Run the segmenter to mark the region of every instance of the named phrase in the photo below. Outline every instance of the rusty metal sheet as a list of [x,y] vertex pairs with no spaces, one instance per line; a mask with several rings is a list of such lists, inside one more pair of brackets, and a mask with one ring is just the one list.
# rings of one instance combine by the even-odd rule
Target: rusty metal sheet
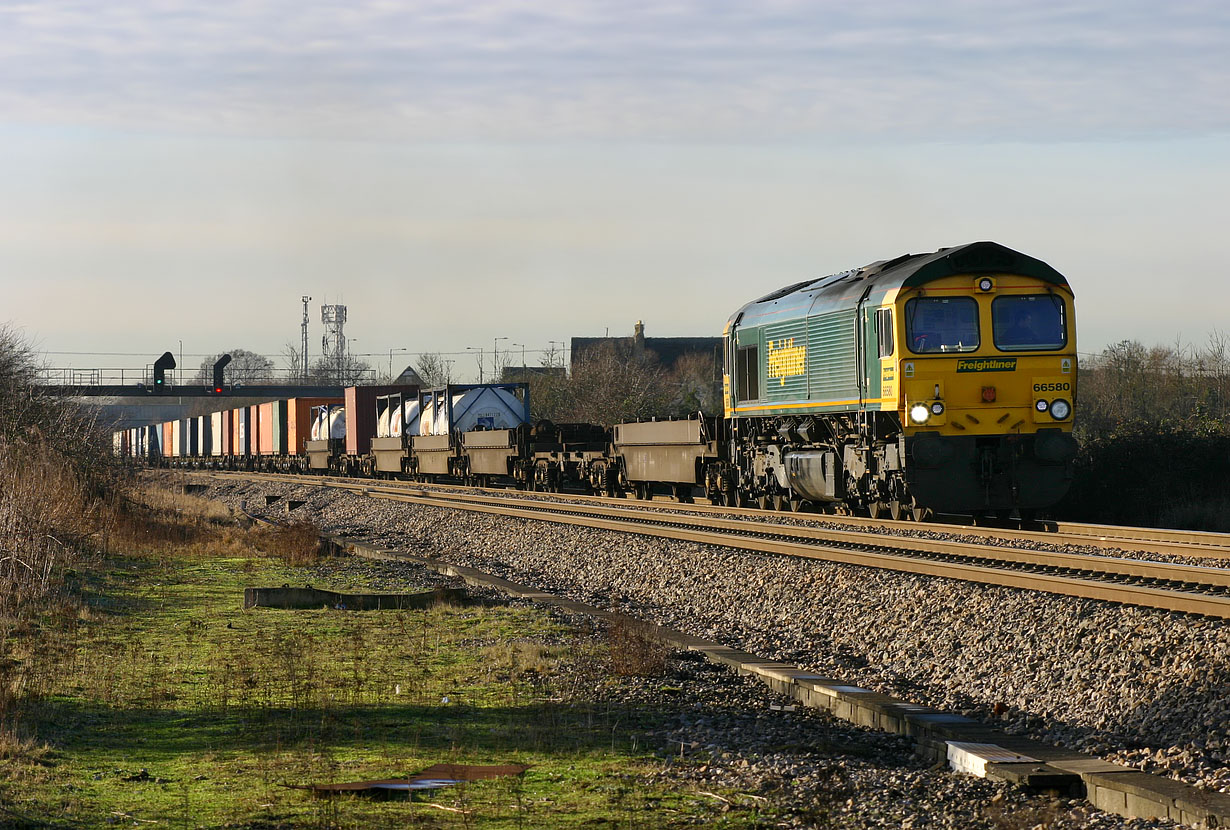
[[527,766],[515,764],[488,765],[436,764],[409,778],[395,779],[382,779],[354,782],[307,785],[284,785],[290,788],[307,790],[323,795],[346,794],[383,794],[440,788],[469,782],[522,774],[527,770]]
[[244,588],[244,608],[263,607],[286,609],[310,609],[329,608],[341,610],[378,610],[427,608],[441,602],[459,601],[465,599],[465,590],[461,588],[439,588],[429,591],[412,594],[348,594],[312,588],[311,586],[295,587],[285,585],[279,588]]

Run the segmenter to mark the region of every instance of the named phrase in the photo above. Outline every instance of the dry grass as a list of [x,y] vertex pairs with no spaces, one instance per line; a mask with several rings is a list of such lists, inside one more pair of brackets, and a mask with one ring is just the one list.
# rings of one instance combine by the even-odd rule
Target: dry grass
[[662,676],[666,674],[666,661],[670,651],[669,647],[656,638],[652,625],[625,618],[620,618],[611,622],[607,633],[612,674],[623,676]]
[[311,521],[300,521],[288,525],[262,526],[252,529],[249,534],[256,548],[280,558],[288,564],[294,566],[307,566],[315,563],[324,555],[320,528]]
[[0,578],[0,754],[27,752],[29,739],[21,733],[21,703],[41,698],[53,676],[56,662],[71,646],[71,638],[80,617],[81,603],[74,583],[99,535],[104,535],[109,522],[106,506],[92,495],[62,456],[41,444],[0,442]]

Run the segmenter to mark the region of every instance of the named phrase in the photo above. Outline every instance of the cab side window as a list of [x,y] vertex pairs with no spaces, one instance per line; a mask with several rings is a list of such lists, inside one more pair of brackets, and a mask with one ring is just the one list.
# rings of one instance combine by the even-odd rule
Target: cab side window
[[894,349],[894,338],[892,324],[892,308],[877,309],[876,316],[876,326],[878,338],[880,358],[887,358],[892,356]]
[[739,401],[753,401],[759,399],[759,376],[758,345],[738,348],[736,364],[738,374],[737,397]]

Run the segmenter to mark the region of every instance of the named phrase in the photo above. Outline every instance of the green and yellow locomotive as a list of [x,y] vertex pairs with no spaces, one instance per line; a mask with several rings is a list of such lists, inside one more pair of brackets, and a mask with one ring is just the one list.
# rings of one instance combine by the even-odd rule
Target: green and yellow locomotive
[[728,447],[724,466],[709,488],[727,502],[754,501],[765,507],[840,504],[871,515],[922,518],[928,511],[1004,515],[1016,510],[1024,519],[1060,500],[1068,488],[1077,447],[1071,435],[1077,368],[1073,295],[1066,278],[1045,263],[992,242],[978,242],[920,255],[908,255],[787,287],[742,307],[726,324],[724,394]]

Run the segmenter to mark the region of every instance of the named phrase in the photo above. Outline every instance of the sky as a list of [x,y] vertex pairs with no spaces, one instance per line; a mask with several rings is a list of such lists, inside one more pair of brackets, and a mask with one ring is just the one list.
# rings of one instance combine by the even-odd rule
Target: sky
[[1120,340],[1199,346],[1230,327],[1230,254],[1225,244],[1230,186],[1230,4],[1219,2],[892,0],[860,2],[504,2],[44,2],[0,2],[0,321],[24,332],[53,366],[142,367],[169,349],[194,369],[205,355],[242,347],[281,360],[286,343],[299,343],[303,295],[311,295],[310,347],[320,349],[320,304],[346,304],[351,349],[382,369],[428,350],[451,354],[458,376],[475,373],[475,348],[538,352],[572,336],[627,334],[643,319],[648,336],[718,335],[732,311],[777,287],[904,254],[989,238],[1043,260],[1067,275],[1077,294],[1078,349],[1090,354]]

